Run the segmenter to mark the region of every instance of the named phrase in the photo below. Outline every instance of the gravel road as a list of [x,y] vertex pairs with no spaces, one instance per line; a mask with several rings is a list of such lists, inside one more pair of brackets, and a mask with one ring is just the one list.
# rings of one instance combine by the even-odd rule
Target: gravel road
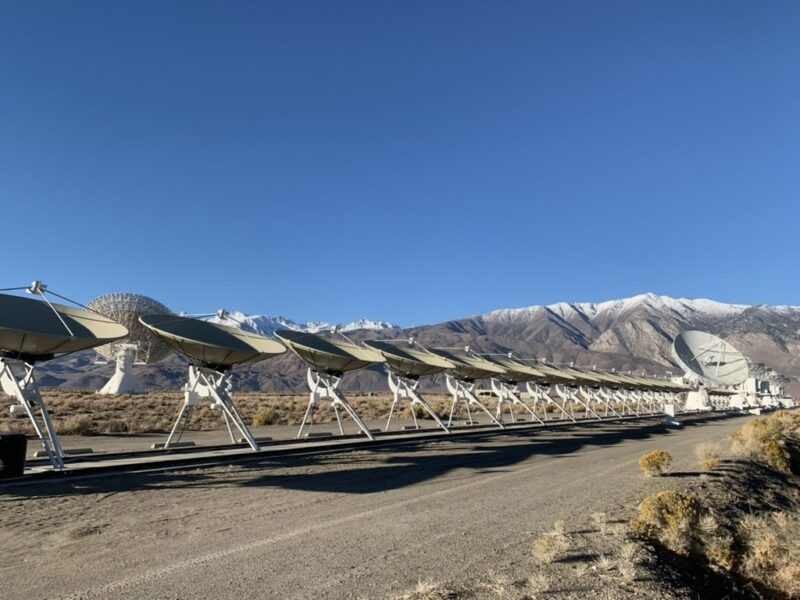
[[160,473],[109,476],[0,488],[0,539],[4,556],[0,569],[4,598],[315,598],[388,598],[413,586],[420,579],[464,581],[484,574],[528,568],[531,537],[563,518],[569,527],[579,527],[597,510],[627,520],[630,509],[645,493],[679,484],[680,476],[648,480],[640,476],[636,462],[641,454],[658,446],[674,454],[676,471],[694,470],[693,448],[698,442],[722,440],[741,425],[744,418],[684,418],[681,429],[654,423],[605,423],[548,431],[519,432],[355,451],[303,456],[278,456],[244,464]]

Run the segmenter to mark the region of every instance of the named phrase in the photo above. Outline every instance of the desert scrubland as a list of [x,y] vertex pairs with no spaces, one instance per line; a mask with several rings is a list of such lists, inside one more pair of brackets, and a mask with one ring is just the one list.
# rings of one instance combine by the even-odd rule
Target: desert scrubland
[[[43,395],[60,434],[68,435],[164,433],[169,431],[183,402],[183,392],[165,392],[112,396],[102,396],[92,392],[52,388],[44,390]],[[308,396],[299,394],[272,394],[257,392],[243,392],[235,395],[235,402],[246,423],[257,426],[300,424],[308,404]],[[347,394],[347,399],[361,417],[367,420],[380,420],[388,416],[392,400],[391,394],[352,394]],[[208,401],[197,404],[188,422],[188,429],[202,431],[222,429],[224,425],[219,413],[208,408]],[[5,407],[12,403],[11,398],[0,396],[0,431],[19,432],[32,432],[29,421],[21,416],[12,417]],[[449,415],[452,397],[442,394],[426,394],[426,399],[437,414],[444,419]],[[329,403],[322,402],[312,416],[315,423],[327,423],[336,420]],[[400,402],[395,414],[408,419],[412,416],[407,402]],[[465,406],[460,403],[455,414],[460,419],[466,418]],[[496,398],[487,398],[484,403],[494,411],[496,407]],[[529,413],[517,407],[516,416],[529,420]],[[429,418],[426,412],[417,409],[418,418]],[[551,406],[549,412],[554,413],[558,410]],[[478,412],[473,410],[473,415],[480,418]]]

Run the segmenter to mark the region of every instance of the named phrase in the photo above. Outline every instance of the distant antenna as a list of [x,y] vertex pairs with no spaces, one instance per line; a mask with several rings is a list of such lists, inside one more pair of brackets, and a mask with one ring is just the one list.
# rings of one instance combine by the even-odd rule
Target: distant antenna
[[95,349],[99,357],[115,363],[115,372],[98,393],[105,395],[113,395],[138,392],[143,390],[134,369],[134,365],[148,365],[161,361],[169,355],[169,348],[159,337],[140,323],[139,317],[146,314],[159,314],[172,315],[172,311],[161,303],[149,297],[134,293],[120,292],[99,296],[88,303],[87,308],[122,324],[128,329],[129,333],[125,338],[99,347]]
[[684,370],[693,374],[703,381],[710,382],[717,384],[734,386],[742,384],[749,376],[748,362],[744,355],[725,340],[706,332],[690,330],[683,332],[676,337],[672,345],[673,356]]

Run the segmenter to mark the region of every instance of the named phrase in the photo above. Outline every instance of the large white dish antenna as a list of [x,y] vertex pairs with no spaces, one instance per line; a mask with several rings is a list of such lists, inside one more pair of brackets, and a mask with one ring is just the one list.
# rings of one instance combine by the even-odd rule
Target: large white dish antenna
[[674,358],[685,371],[693,373],[701,379],[722,385],[740,385],[746,380],[749,374],[748,362],[745,356],[728,342],[716,336],[702,331],[689,330],[680,333],[673,342],[672,350]]
[[164,359],[170,354],[170,349],[162,339],[138,320],[142,315],[163,314],[173,314],[171,310],[159,302],[149,297],[134,293],[118,292],[102,295],[92,300],[87,304],[87,308],[95,311],[125,326],[129,331],[128,336],[118,342],[97,347],[95,351],[108,360],[116,360],[122,349],[121,345],[132,344],[136,346],[136,364],[152,364]]

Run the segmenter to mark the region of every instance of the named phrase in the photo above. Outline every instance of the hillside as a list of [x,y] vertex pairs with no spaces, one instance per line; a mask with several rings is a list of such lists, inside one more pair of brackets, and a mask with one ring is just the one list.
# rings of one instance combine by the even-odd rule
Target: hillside
[[[623,370],[640,369],[662,374],[669,370],[679,372],[671,359],[670,346],[673,336],[685,329],[703,329],[727,339],[756,362],[761,362],[795,379],[800,377],[800,307],[726,304],[704,299],[678,299],[652,294],[599,303],[565,303],[494,311],[481,315],[436,324],[405,328],[386,323],[363,320],[342,328],[354,339],[415,337],[423,344],[433,346],[470,346],[481,351],[513,352],[519,356],[546,358],[551,361]],[[244,390],[261,389],[272,392],[305,391],[305,368],[296,357],[288,354],[241,370],[237,375],[237,385]],[[93,364],[94,354],[89,352],[64,357],[42,365],[40,379],[42,385],[97,389],[112,372],[113,366]],[[172,357],[159,364],[141,368],[141,377],[150,390],[179,388],[185,379],[185,364],[179,357]],[[277,327],[294,326],[312,331],[325,328],[326,324],[311,323],[300,326],[286,319],[232,313],[233,317],[250,329],[268,334]],[[377,367],[350,375],[343,384],[345,389],[364,391],[384,391],[386,386],[382,367]],[[440,381],[435,378],[425,383],[428,388],[440,386]],[[789,390],[800,394],[800,387],[795,384]]]

